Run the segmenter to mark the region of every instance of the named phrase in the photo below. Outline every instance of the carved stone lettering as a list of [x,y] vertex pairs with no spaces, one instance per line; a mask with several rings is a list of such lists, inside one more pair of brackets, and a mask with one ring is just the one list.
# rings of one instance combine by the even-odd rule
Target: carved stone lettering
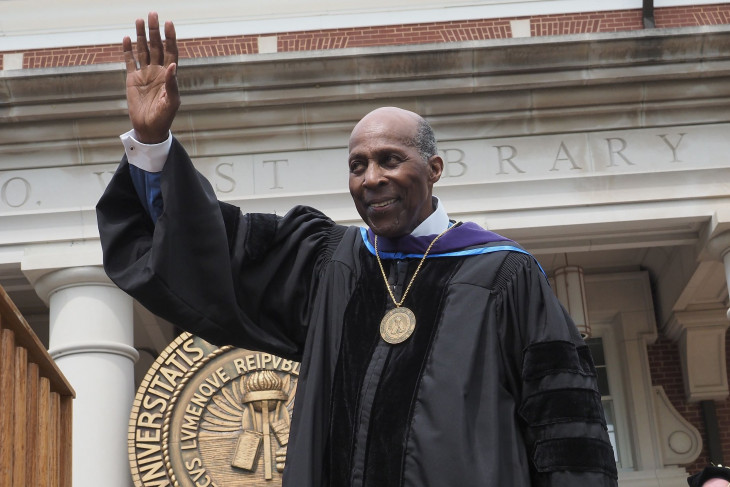
[[560,171],[557,167],[558,163],[564,161],[570,162],[571,166],[571,170],[582,169],[581,167],[577,165],[573,157],[563,141],[561,141],[557,154],[552,167],[549,171]]
[[[728,167],[726,154],[730,151],[730,138],[725,136],[730,127],[730,123],[557,134],[530,134],[490,138],[482,137],[444,140],[438,153],[444,162],[441,184],[454,186],[509,181],[535,181],[598,175],[650,174],[669,170],[687,172]],[[345,147],[262,153],[206,154],[195,159],[194,164],[208,179],[220,199],[245,206],[242,201],[272,195],[289,197],[314,194],[331,195],[345,191],[347,174],[344,164],[348,153]],[[68,212],[78,208],[92,208],[114,175],[114,163],[53,167],[18,167],[11,161],[5,161],[8,169],[0,171],[0,210],[7,212]],[[161,383],[151,393],[169,394],[174,386],[163,376],[155,379]],[[272,204],[255,202],[251,207],[257,211],[268,211]]]
[[15,208],[21,207],[27,202],[30,197],[31,191],[31,185],[27,180],[21,177],[12,177],[5,182],[0,188],[0,198],[4,204],[10,207]]
[[669,162],[683,162],[677,158],[677,151],[686,133],[678,133],[679,137],[676,144],[672,144],[668,139],[667,134],[659,134],[658,137],[660,137],[672,151],[672,160]]
[[615,156],[619,157],[628,165],[636,165],[628,159],[623,153],[627,146],[626,141],[622,138],[616,138],[606,138],[605,140],[607,141],[610,159],[609,167],[612,167],[620,165],[615,161]]
[[276,160],[264,160],[263,163],[264,165],[268,164],[272,164],[273,174],[273,186],[268,189],[284,189],[280,184],[279,177],[279,164],[284,162],[288,166],[289,162],[288,159],[278,159]]
[[460,149],[447,149],[439,151],[443,154],[442,157],[444,161],[444,173],[445,177],[452,178],[462,177],[467,173],[468,167],[464,161],[465,157],[464,151]]
[[498,161],[499,171],[495,174],[509,174],[504,168],[504,162],[508,163],[517,173],[526,173],[521,169],[514,163],[512,159],[517,156],[517,150],[514,146],[510,145],[502,145],[498,146],[492,146],[497,149],[498,155]]
[[[232,193],[236,188],[236,182],[233,176],[233,163],[220,163],[215,168],[215,173],[218,179],[216,181],[215,187],[217,192],[224,193]],[[220,180],[226,181],[221,187]]]

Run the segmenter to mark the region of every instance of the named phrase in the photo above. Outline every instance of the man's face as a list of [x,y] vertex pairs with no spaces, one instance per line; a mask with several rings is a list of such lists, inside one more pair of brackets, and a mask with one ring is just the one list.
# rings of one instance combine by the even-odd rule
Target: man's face
[[417,130],[418,119],[413,113],[394,108],[382,108],[370,113],[357,124],[350,137],[349,150],[349,188],[357,210],[361,217],[376,235],[393,238],[409,234],[433,212],[431,197],[433,184],[439,179],[443,163],[437,155],[426,162],[411,143]]

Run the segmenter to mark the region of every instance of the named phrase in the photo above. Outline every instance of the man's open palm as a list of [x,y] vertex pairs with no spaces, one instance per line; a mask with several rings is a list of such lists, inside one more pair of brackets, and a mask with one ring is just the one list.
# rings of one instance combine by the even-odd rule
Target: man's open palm
[[178,55],[174,25],[170,22],[165,23],[165,39],[164,48],[160,33],[158,15],[152,11],[148,16],[149,34],[149,45],[146,37],[144,20],[140,19],[136,21],[137,42],[136,47],[137,55],[135,60],[130,37],[123,38],[123,49],[127,72],[126,91],[129,114],[138,141],[144,143],[159,143],[166,139],[180,103],[180,98],[176,77]]

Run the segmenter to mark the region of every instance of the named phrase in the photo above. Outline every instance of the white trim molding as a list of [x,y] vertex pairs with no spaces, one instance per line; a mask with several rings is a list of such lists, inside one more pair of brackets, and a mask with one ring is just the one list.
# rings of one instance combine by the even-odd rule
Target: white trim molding
[[[679,487],[686,484],[687,471],[677,465],[688,463],[696,458],[702,447],[702,439],[696,429],[685,420],[666,398],[663,389],[653,386],[648,356],[648,346],[658,339],[649,274],[644,271],[585,275],[585,281],[589,318],[596,326],[598,336],[603,334],[607,352],[615,347],[617,358],[609,354],[607,364],[610,380],[612,375],[615,379],[611,384],[612,395],[624,404],[618,404],[616,422],[628,423],[629,437],[623,440],[623,451],[629,446],[633,465],[622,461],[622,467],[619,472],[619,482],[622,487]],[[615,372],[620,376],[620,391],[616,389]]]

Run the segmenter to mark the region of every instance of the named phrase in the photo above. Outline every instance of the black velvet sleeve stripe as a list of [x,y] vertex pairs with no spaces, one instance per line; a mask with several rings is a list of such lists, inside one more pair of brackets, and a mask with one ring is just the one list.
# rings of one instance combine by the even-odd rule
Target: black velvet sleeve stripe
[[538,441],[535,446],[533,460],[538,472],[545,473],[568,470],[573,471],[585,471],[600,472],[617,479],[616,465],[611,445],[604,441],[592,438],[572,437],[574,438],[556,438]]
[[576,347],[573,343],[565,341],[551,341],[538,343],[528,346],[524,352],[523,365],[523,379],[527,381],[539,379],[548,375],[565,372],[579,374],[585,376],[596,376],[594,364],[587,346]]
[[543,426],[551,424],[580,421],[606,424],[602,414],[602,408],[600,396],[597,392],[589,389],[558,389],[537,393],[527,398],[523,403],[519,411],[520,416],[526,421],[529,426]]
[[277,222],[279,217],[273,214],[265,214],[251,213],[245,215],[246,227],[245,253],[247,261],[252,262],[261,259],[263,255],[269,248],[276,234]]

